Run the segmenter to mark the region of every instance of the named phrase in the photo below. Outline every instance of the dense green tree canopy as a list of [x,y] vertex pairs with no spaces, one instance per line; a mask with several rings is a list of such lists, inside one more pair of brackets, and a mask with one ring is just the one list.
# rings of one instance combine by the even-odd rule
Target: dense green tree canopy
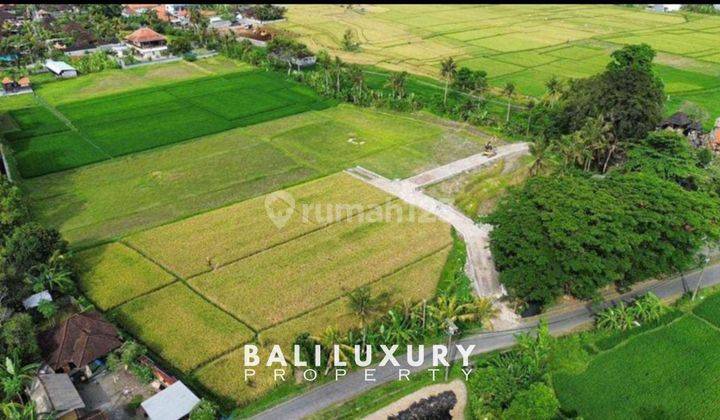
[[675,182],[687,189],[694,190],[707,184],[708,178],[706,171],[701,168],[702,165],[696,152],[690,145],[686,138],[670,131],[652,132],[644,140],[632,146],[627,154],[627,160],[624,166],[625,172],[645,172],[667,180]]
[[663,273],[671,273],[688,267],[693,263],[695,253],[707,239],[717,239],[720,211],[717,200],[701,191],[688,191],[676,184],[646,173],[622,173],[617,172],[602,178],[573,173],[531,179],[520,189],[514,191],[501,201],[489,220],[496,227],[491,234],[491,247],[501,280],[512,296],[524,301],[534,301],[548,304],[565,293],[581,298],[592,298],[598,289],[611,283],[628,284]]
[[613,139],[621,142],[641,139],[657,126],[663,115],[665,97],[661,80],[652,71],[652,63],[655,53],[647,44],[626,46],[612,53],[612,60],[603,73],[589,78],[571,81],[561,99],[563,112],[558,122],[562,131],[569,133],[579,130],[587,123],[588,118],[601,117],[612,125]]

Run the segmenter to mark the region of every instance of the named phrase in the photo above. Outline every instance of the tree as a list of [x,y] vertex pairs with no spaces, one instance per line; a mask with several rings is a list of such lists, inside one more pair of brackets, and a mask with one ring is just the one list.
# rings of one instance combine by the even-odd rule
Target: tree
[[536,383],[531,385],[528,389],[520,392],[515,396],[507,410],[503,414],[502,418],[509,420],[524,420],[528,419],[539,420],[548,420],[557,418],[557,414],[560,408],[560,404],[553,389],[549,386],[543,383]]
[[562,82],[557,78],[558,77],[554,75],[545,82],[546,91],[548,96],[555,99],[562,93],[563,87]]
[[511,105],[511,100],[516,88],[515,87],[514,83],[508,81],[505,85],[503,89],[503,95],[505,95],[508,99],[507,108],[507,112],[506,121],[510,122],[509,121],[510,117]]
[[4,322],[0,331],[0,353],[16,357],[22,362],[28,362],[37,358],[40,353],[35,333],[36,333],[35,326],[32,317],[26,313],[19,313],[14,315]]
[[382,293],[374,297],[372,295],[369,287],[364,286],[359,288],[352,292],[348,293],[348,308],[357,316],[360,321],[360,327],[362,331],[362,348],[365,349],[366,336],[367,332],[366,329],[368,321],[373,317],[381,313],[387,303],[388,297],[387,293]]
[[4,238],[28,219],[28,211],[22,201],[21,194],[19,188],[6,179],[6,177],[2,176],[0,178],[0,246],[4,242]]
[[349,52],[358,50],[359,44],[357,40],[354,31],[348,27],[344,33],[343,38],[341,42],[342,49]]
[[611,124],[614,138],[621,142],[642,139],[657,126],[663,116],[665,96],[662,82],[652,71],[652,64],[655,54],[654,50],[646,44],[626,46],[612,53],[612,60],[603,73],[589,78],[573,80],[562,96],[563,112],[558,122],[566,134],[579,130],[586,122],[589,117],[595,118],[601,115]]
[[451,56],[446,59],[441,61],[441,68],[440,75],[445,79],[445,83],[443,104],[446,105],[447,101],[448,90],[451,82],[454,78],[456,74],[457,68],[457,64]]
[[514,410],[529,409],[524,402],[529,398],[521,394],[539,384],[546,385],[549,369],[549,360],[553,341],[546,323],[542,321],[538,328],[537,335],[521,334],[517,336],[518,345],[509,352],[497,354],[479,362],[477,373],[468,380],[471,410],[477,418],[501,418],[517,398],[518,406],[509,413],[514,417],[520,414]]
[[181,55],[192,51],[192,42],[188,37],[184,36],[178,36],[171,39],[168,46],[171,52],[176,55]]
[[666,273],[673,273],[693,265],[695,253],[706,243],[718,237],[719,203],[703,191],[687,191],[676,184],[645,173],[610,173],[603,180],[571,172],[550,177],[535,177],[528,180],[523,187],[513,190],[499,201],[495,212],[485,220],[496,226],[490,234],[492,254],[502,282],[512,296],[522,301],[549,304],[564,293],[585,299],[593,298],[599,288],[613,283],[625,285]]
[[357,65],[353,64],[348,67],[348,76],[352,84],[351,94],[353,103],[358,104],[362,103],[366,87],[365,86],[365,80],[364,73],[361,67]]
[[67,246],[56,230],[47,229],[36,223],[32,222],[16,228],[6,239],[4,248],[0,249],[0,285],[8,291],[11,302],[18,302],[28,295],[30,288],[25,278],[31,268],[48,262],[51,256],[57,252],[64,253]]
[[482,298],[476,298],[470,302],[460,302],[456,296],[439,296],[434,304],[429,308],[431,314],[438,322],[443,323],[450,321],[454,323],[471,323],[469,322],[483,323],[492,318],[497,313],[490,300]]
[[689,190],[695,190],[708,184],[708,175],[702,168],[697,155],[685,137],[673,132],[661,131],[650,133],[643,141],[633,144],[627,154],[627,160],[623,169],[628,172],[644,172],[675,183]]
[[392,72],[389,77],[388,81],[385,86],[390,89],[394,98],[399,100],[403,99],[406,95],[406,84],[408,76],[408,73],[404,71],[400,72]]
[[[345,361],[349,359],[348,352],[352,350],[352,347],[346,344],[342,335],[336,328],[328,327],[318,336],[312,336],[311,338],[322,346],[327,358],[327,362],[326,366],[325,375],[327,375],[337,361]],[[336,345],[338,349],[337,360],[334,349]]]

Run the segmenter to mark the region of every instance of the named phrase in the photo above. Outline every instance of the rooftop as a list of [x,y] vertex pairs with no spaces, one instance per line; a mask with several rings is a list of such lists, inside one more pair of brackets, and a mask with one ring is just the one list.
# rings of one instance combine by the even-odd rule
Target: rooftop
[[64,322],[55,328],[44,332],[39,337],[39,343],[46,361],[51,368],[56,371],[61,371],[65,369],[80,368],[118,348],[121,344],[117,331],[113,325],[103,319],[99,313],[93,312],[74,314]]
[[135,43],[153,42],[160,41],[165,41],[166,39],[164,36],[151,29],[147,27],[142,27],[125,37],[126,40]]
[[178,420],[189,414],[192,410],[201,400],[191,392],[182,382],[178,381],[164,390],[144,401],[141,405],[145,412],[151,420]]
[[67,374],[56,374],[39,374],[32,382],[28,390],[28,394],[34,403],[38,414],[59,414],[78,409],[84,408],[85,404],[75,388],[70,378]]

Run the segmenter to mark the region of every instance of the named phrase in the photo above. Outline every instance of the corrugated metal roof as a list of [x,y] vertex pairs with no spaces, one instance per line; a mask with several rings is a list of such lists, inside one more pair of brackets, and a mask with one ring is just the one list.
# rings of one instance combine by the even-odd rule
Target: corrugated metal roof
[[192,410],[201,400],[196,396],[180,381],[179,381],[150,398],[144,401],[141,405],[145,412],[151,420],[177,420],[189,414]]
[[67,63],[60,61],[46,60],[45,65],[48,69],[54,73],[58,74],[64,71],[76,71],[76,69]]

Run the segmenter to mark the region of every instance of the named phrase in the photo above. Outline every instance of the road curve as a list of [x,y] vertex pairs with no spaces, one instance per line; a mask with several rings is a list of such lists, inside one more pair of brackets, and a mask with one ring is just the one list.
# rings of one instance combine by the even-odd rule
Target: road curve
[[[410,367],[401,359],[401,367],[388,366],[376,368],[374,375],[376,382],[365,382],[363,370],[357,370],[338,380],[315,387],[302,394],[285,401],[257,415],[252,418],[269,420],[284,419],[300,419],[316,413],[330,406],[356,397],[379,385],[389,382],[397,378],[398,370],[402,368],[415,372],[430,368],[429,362],[419,367]],[[520,332],[533,330],[537,325],[537,320],[524,323],[521,327],[511,330],[499,331],[476,334],[459,340],[459,344],[476,346],[473,355],[510,347],[515,343],[515,335]],[[700,277],[700,271],[671,279],[625,294],[620,299],[628,300],[636,296],[650,291],[664,299],[680,295],[695,288]],[[570,332],[593,321],[593,317],[588,305],[547,319],[552,334],[559,335]],[[720,263],[707,267],[702,282],[702,288],[720,284]],[[430,360],[430,352],[428,351],[424,360]]]

